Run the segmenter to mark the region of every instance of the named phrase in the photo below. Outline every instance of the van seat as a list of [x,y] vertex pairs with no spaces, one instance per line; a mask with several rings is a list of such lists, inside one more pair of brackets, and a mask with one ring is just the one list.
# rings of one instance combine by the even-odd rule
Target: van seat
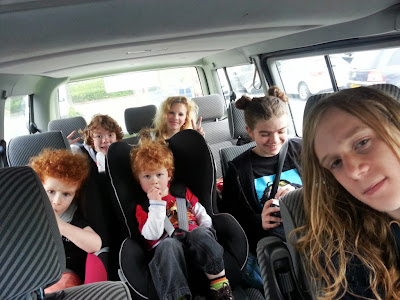
[[202,126],[205,133],[205,139],[208,143],[214,158],[216,169],[216,177],[218,178],[222,176],[219,152],[224,147],[232,146],[234,141],[230,135],[228,119],[224,117],[225,105],[223,97],[217,94],[191,98],[197,105],[199,109],[198,115],[202,117]]
[[[81,116],[76,116],[78,117],[75,117],[60,119],[51,120],[48,124],[48,131],[61,131],[66,138],[71,132],[75,130],[76,131],[72,138],[73,139],[80,137],[79,130],[84,130],[87,125],[87,123],[85,119]],[[76,143],[79,145],[83,144],[83,139],[81,139]]]
[[124,137],[123,141],[129,144],[138,144],[138,137],[137,135],[141,129],[148,127],[152,127],[153,120],[155,116],[157,109],[156,105],[147,105],[145,106],[137,107],[133,107],[125,109],[124,116],[126,128],[129,134],[134,136],[125,138]]
[[48,131],[50,132],[39,133],[31,135],[27,135],[15,137],[10,140],[6,152],[9,166],[24,166],[28,164],[31,157],[36,156],[45,148],[62,149],[70,149],[69,143],[65,136],[59,131]]

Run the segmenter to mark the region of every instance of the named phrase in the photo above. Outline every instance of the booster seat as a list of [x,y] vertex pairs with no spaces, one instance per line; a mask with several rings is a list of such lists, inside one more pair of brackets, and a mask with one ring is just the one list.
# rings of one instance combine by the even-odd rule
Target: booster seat
[[[184,130],[173,136],[169,141],[169,146],[174,155],[175,167],[174,182],[182,183],[196,195],[211,217],[217,234],[218,242],[225,248],[224,258],[226,273],[237,299],[245,299],[246,297],[240,286],[241,273],[246,263],[248,252],[247,239],[243,230],[237,221],[230,215],[225,213],[219,214],[216,209],[216,185],[214,162],[209,148],[203,137],[197,132],[193,130]],[[114,208],[118,217],[120,229],[119,239],[122,243],[119,258],[121,278],[125,278],[131,290],[134,299],[157,299],[148,266],[150,253],[144,247],[144,240],[140,234],[135,216],[136,205],[147,199],[139,184],[134,179],[131,171],[129,154],[132,147],[123,142],[116,142],[109,147],[107,158],[107,172],[110,179],[110,190]],[[208,284],[206,288],[196,281],[196,285],[191,286],[194,293],[203,287],[203,291],[208,289]]]

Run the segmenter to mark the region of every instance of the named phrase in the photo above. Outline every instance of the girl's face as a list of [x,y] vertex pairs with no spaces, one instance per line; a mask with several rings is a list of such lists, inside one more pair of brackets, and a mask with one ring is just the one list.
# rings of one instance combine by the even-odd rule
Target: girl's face
[[184,124],[186,120],[187,116],[187,108],[185,104],[181,103],[176,103],[171,106],[171,108],[167,114],[167,132],[170,137],[181,130],[181,128]]
[[400,162],[387,144],[378,137],[373,129],[369,127],[354,116],[339,109],[333,108],[326,112],[321,121],[315,135],[315,151],[321,166],[329,170],[339,183],[351,194],[360,201],[376,210],[383,212],[387,212],[393,219],[400,220],[400,194],[399,190],[400,184]]
[[274,156],[278,154],[282,146],[287,140],[287,116],[286,114],[278,118],[275,116],[268,120],[259,120],[256,124],[254,130],[252,130],[246,126],[246,130],[247,130],[251,138],[255,141],[257,145],[253,151],[260,156],[265,157],[269,157]]
[[46,177],[42,184],[48,196],[54,211],[58,216],[67,210],[74,198],[79,188],[78,183],[68,183],[57,178],[51,177]]
[[96,152],[100,152],[106,155],[109,147],[111,144],[117,141],[115,132],[108,131],[100,127],[100,128],[93,130],[92,134],[93,142],[93,146]]

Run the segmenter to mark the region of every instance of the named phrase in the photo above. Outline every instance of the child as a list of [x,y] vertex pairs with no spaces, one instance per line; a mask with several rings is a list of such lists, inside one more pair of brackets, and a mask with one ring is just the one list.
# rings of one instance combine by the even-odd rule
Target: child
[[72,152],[77,152],[76,148],[79,149],[91,157],[91,158],[97,165],[99,172],[105,171],[104,169],[105,165],[104,162],[105,156],[110,145],[115,142],[122,140],[123,136],[123,132],[122,129],[114,119],[107,115],[95,115],[91,121],[84,130],[79,133],[83,135],[84,143],[82,146],[77,146],[71,145]]
[[151,129],[146,128],[140,132],[141,138],[148,138],[157,139],[155,138],[166,139],[170,138],[175,134],[184,129],[194,129],[204,136],[204,132],[201,126],[202,117],[200,117],[198,122],[196,125],[198,107],[194,102],[183,96],[172,96],[163,101],[158,109],[153,122],[155,128]]
[[297,248],[302,252],[306,269],[316,283],[318,299],[400,299],[400,262],[399,258],[400,244],[400,175],[400,103],[388,95],[370,87],[360,87],[339,91],[316,103],[305,119],[303,130],[303,147],[302,165],[304,172],[304,205],[306,224],[298,230],[302,237],[297,243]]
[[[38,175],[49,198],[55,214],[59,230],[62,236],[66,258],[66,266],[67,270],[64,274],[60,282],[64,282],[67,277],[74,278],[75,285],[83,284],[85,276],[85,263],[88,253],[94,253],[100,250],[102,245],[102,241],[99,235],[91,228],[83,217],[79,210],[76,198],[83,183],[87,178],[89,171],[88,163],[86,157],[80,154],[74,154],[66,150],[58,150],[44,149],[38,156],[31,158],[30,165]],[[62,289],[67,286],[51,286],[51,291]]]
[[[186,205],[187,209],[188,233],[178,228],[180,220],[176,215],[177,205],[176,198],[169,193],[169,185],[173,175],[174,169],[173,155],[164,140],[153,141],[144,139],[138,148],[131,150],[131,167],[134,175],[149,199],[149,207],[136,206],[136,214],[140,232],[146,240],[149,249],[154,249],[154,255],[149,266],[158,295],[160,299],[191,299],[191,293],[187,283],[187,272],[184,251],[194,263],[203,270],[210,282],[211,299],[233,299],[229,282],[225,276],[223,260],[223,248],[217,242],[211,229],[212,221],[205,209],[198,201],[197,197],[192,194],[190,190],[186,189]],[[164,229],[165,216],[167,216],[175,229],[176,238],[169,237]]]
[[[285,239],[281,218],[275,215],[280,208],[271,206],[273,199],[268,200],[275,177],[279,160],[279,154],[284,143],[289,143],[285,157],[278,189],[274,197],[276,199],[301,186],[302,182],[300,177],[299,156],[301,149],[301,139],[288,139],[287,130],[288,122],[287,97],[278,87],[269,87],[268,96],[251,98],[243,96],[235,102],[235,106],[239,109],[244,110],[246,129],[250,137],[255,141],[256,146],[243,153],[230,162],[227,173],[224,179],[222,195],[222,201],[223,211],[231,213],[242,226],[248,238],[250,251],[247,270],[250,275],[255,269],[257,280],[250,280],[248,275],[244,277],[248,285],[263,290],[263,284],[258,267],[255,261],[257,244],[260,239],[271,234],[278,235],[281,239]],[[250,269],[250,264],[257,267]]]

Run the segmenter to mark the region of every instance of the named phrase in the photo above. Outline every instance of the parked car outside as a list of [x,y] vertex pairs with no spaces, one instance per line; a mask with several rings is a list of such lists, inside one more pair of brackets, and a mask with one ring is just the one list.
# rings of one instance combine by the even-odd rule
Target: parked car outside
[[354,87],[386,83],[395,85],[400,87],[400,48],[393,48],[389,49],[386,49],[358,52],[353,53],[354,58],[350,65],[351,69],[349,75],[348,87]]
[[[332,85],[325,59],[323,56],[316,56],[307,58],[284,60],[280,61],[278,69],[284,86],[285,91],[287,94],[298,95],[299,99],[306,100],[310,95],[324,92],[329,92],[333,91]],[[330,59],[337,84],[339,89],[345,88],[347,84],[349,69],[349,63],[340,56],[330,56]]]

